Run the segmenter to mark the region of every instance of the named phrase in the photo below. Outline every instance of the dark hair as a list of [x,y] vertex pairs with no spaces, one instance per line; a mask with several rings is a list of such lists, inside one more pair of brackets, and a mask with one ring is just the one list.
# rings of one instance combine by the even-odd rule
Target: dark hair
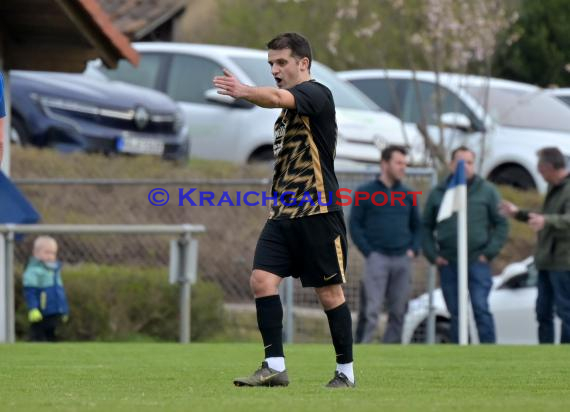
[[401,145],[390,145],[381,151],[381,161],[386,161],[386,162],[390,161],[394,152],[396,152],[400,153],[405,156],[407,155],[407,148]]
[[539,150],[537,154],[539,158],[539,163],[545,163],[551,165],[555,169],[559,170],[560,169],[564,169],[566,166],[566,162],[564,156],[558,148],[554,147],[546,147]]
[[307,57],[309,61],[308,66],[310,70],[312,59],[312,50],[309,41],[303,36],[297,33],[292,32],[290,33],[283,33],[278,35],[267,43],[267,48],[271,50],[277,50],[290,49],[293,57],[300,59]]
[[456,153],[461,152],[469,152],[473,155],[474,159],[476,156],[474,151],[468,147],[464,145],[462,145],[453,150],[451,154],[451,160],[452,162],[455,158]]

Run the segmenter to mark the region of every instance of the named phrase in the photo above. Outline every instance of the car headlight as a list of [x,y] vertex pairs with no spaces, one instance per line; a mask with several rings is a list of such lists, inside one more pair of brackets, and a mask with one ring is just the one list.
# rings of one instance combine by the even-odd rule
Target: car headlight
[[105,108],[101,108],[94,105],[73,100],[58,98],[59,97],[44,96],[33,93],[30,97],[39,103],[44,109],[51,110],[55,109],[58,110],[83,114],[103,116],[126,120],[131,120],[134,116],[134,112],[131,110],[127,111],[123,111]]
[[185,125],[185,118],[183,113],[181,109],[179,107],[176,111],[174,121],[174,130],[177,134]]
[[32,94],[31,98],[39,103],[42,107],[46,108],[77,112],[89,114],[97,114],[99,109],[95,106],[86,104],[76,101],[58,98],[54,97],[42,96],[36,94]]

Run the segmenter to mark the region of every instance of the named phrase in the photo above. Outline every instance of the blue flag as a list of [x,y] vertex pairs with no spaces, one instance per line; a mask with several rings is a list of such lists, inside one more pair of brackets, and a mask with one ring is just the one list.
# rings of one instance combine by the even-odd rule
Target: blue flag
[[29,224],[36,223],[40,220],[40,216],[38,213],[28,200],[8,178],[0,171],[0,224],[12,223],[15,224]]
[[466,199],[467,189],[464,160],[459,160],[455,172],[450,180],[438,212],[437,218],[437,222],[447,219],[452,216],[454,212],[461,210],[466,210],[467,206]]

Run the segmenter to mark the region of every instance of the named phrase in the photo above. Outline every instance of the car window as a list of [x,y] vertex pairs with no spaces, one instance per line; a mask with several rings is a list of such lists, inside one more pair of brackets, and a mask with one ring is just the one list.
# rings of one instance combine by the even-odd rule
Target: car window
[[[570,131],[570,109],[559,100],[550,96],[543,90],[538,88],[534,91],[517,90],[495,87],[469,87],[465,89],[481,104],[495,121],[502,125],[515,127],[565,131]],[[486,107],[484,101],[485,93],[488,93],[488,102]]]
[[349,81],[382,108],[393,115],[401,118],[401,96],[403,85],[405,81],[400,79],[367,79],[356,79]]
[[[317,62],[313,62],[311,68],[311,76],[316,80],[328,87],[332,92],[336,107],[343,108],[361,110],[372,110],[377,111],[381,109],[367,97],[360,92],[357,88],[337,77],[335,73],[325,66]],[[242,68],[242,69],[253,82],[255,86],[275,86],[275,82],[271,73],[267,60],[263,58],[251,57],[233,57],[232,60]]]
[[121,81],[149,88],[157,89],[157,84],[160,67],[163,56],[159,54],[141,54],[139,66],[137,67],[132,66],[129,62],[123,59],[119,61],[118,67],[115,69],[109,69],[103,66],[99,68],[107,78],[113,80]]
[[500,286],[500,289],[518,289],[522,288],[527,287],[528,279],[528,273],[524,273],[515,276],[509,279],[504,283]]
[[556,96],[558,99],[567,105],[570,106],[570,96]]
[[533,263],[527,266],[527,271],[519,274],[509,279],[498,288],[501,289],[516,289],[532,287],[536,287],[538,282],[538,271]]
[[[405,122],[421,124],[424,116],[425,120],[428,125],[438,125],[438,120],[437,93],[436,84],[423,81],[405,80],[405,85],[404,96],[402,100],[402,115]],[[448,113],[461,113],[467,116],[474,123],[474,116],[467,106],[462,102],[460,98],[443,86],[440,86],[441,100],[441,114]]]
[[174,55],[168,71],[168,76],[166,90],[167,94],[176,101],[182,101],[191,103],[210,104],[215,104],[205,99],[205,92],[210,89],[214,88],[212,81],[215,76],[223,75],[222,67],[212,60],[197,56],[187,55]]

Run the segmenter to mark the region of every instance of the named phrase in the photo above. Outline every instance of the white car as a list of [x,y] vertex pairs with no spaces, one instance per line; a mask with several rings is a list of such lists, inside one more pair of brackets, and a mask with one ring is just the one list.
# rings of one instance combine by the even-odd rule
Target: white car
[[[480,174],[499,184],[507,184],[524,189],[535,188],[544,193],[547,186],[537,170],[537,151],[544,146],[559,147],[570,161],[570,108],[541,89],[532,85],[499,79],[467,75],[440,73],[439,78],[441,97],[441,111],[436,109],[436,75],[432,72],[416,72],[416,84],[412,70],[358,70],[338,73],[340,77],[351,82],[384,109],[402,119],[406,126],[406,135],[415,153],[425,152],[424,140],[416,127],[424,118],[429,134],[436,142],[440,142],[439,123],[444,125],[442,136],[445,148],[449,151],[460,145],[466,145],[473,149],[482,161]],[[439,119],[436,113],[442,113]]]
[[[538,274],[533,262],[533,258],[529,257],[523,261],[508,265],[501,274],[493,277],[493,284],[489,299],[490,310],[493,314],[495,321],[497,344],[538,344],[538,325],[536,320],[535,309],[537,294],[537,280]],[[404,343],[424,343],[426,339],[426,330],[429,308],[429,294],[424,294],[410,301],[408,312],[405,319],[402,338]],[[441,289],[435,289],[433,297],[433,304],[436,322],[435,341],[439,343],[449,342],[450,315],[446,307]],[[555,317],[555,341],[559,342],[560,320]]]
[[[267,62],[267,51],[225,46],[155,42],[149,43],[136,43],[132,46],[141,54],[140,67],[136,68],[122,60],[116,70],[105,69],[98,61],[91,63],[86,72],[97,76],[93,69],[110,78],[156,89],[164,92],[180,104],[186,115],[192,135],[192,155],[200,158],[225,160],[240,163],[273,159],[273,125],[281,109],[266,109],[255,106],[245,101],[218,94],[213,87],[212,79],[226,68],[245,84],[260,86],[276,86]],[[402,123],[395,117],[382,110],[355,87],[339,79],[333,71],[318,62],[312,62],[311,76],[331,89],[336,105],[338,132],[337,159],[344,159],[369,162],[379,162],[379,149],[390,143],[403,144]]]
[[567,105],[570,106],[570,88],[559,88],[555,89],[547,89],[547,92],[551,95],[557,98]]

